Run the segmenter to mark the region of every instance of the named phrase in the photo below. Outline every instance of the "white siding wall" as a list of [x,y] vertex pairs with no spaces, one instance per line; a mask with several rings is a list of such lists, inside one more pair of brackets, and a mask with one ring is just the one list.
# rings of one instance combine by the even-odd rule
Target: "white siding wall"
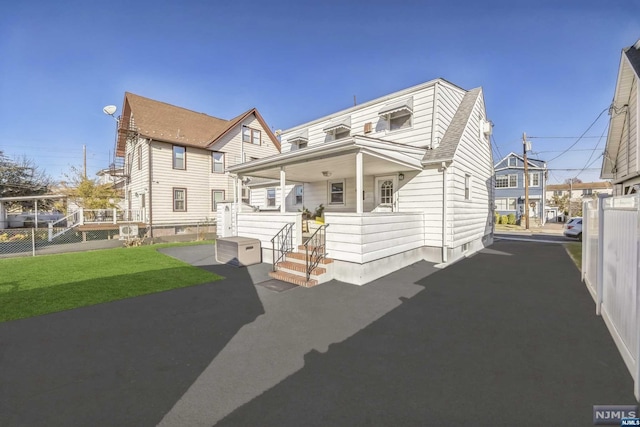
[[397,197],[398,202],[397,204],[399,212],[421,212],[425,214],[424,221],[425,245],[430,246],[442,246],[442,212],[443,192],[442,173],[437,168],[425,169],[419,173],[409,173],[405,174],[405,181],[401,182]]
[[[627,116],[621,137],[621,142],[618,151],[616,161],[616,167],[617,171],[614,177],[614,181],[620,182],[620,181],[635,177],[638,173],[639,168],[637,160],[638,154],[637,154],[639,142],[638,141],[638,123],[639,105],[637,83],[632,85]],[[625,186],[630,185],[626,182],[623,186],[623,191]]]
[[[331,136],[326,134],[323,130],[333,119],[338,119],[348,115],[351,119],[351,135],[363,135],[425,148],[431,144],[431,130],[433,122],[434,92],[436,82],[433,84],[410,93],[402,92],[385,97],[366,103],[361,107],[356,107],[338,112],[319,121],[310,123],[306,126],[308,130],[309,146],[325,143],[333,140]],[[384,106],[409,97],[413,97],[413,120],[412,127],[408,129],[397,130],[392,132],[387,130],[387,122],[377,114]],[[450,110],[454,112],[465,92],[445,82],[438,82],[441,100],[440,104],[443,109],[443,115],[440,126],[444,126],[441,133],[442,135],[452,116]],[[281,137],[283,153],[293,150],[287,141],[289,137],[305,128],[305,124],[292,130],[285,131]],[[373,132],[364,134],[364,124],[372,122]]]
[[447,85],[441,85],[438,86],[438,92],[436,122],[436,126],[434,134],[435,144],[437,145],[442,139],[453,117],[465,94],[465,92]]
[[[129,184],[125,186],[124,202],[122,204],[125,208],[129,209],[129,202],[128,197],[130,191],[131,197],[131,201],[130,205],[132,210],[142,209],[142,194],[146,194],[144,196],[148,216],[149,198],[148,190],[149,186],[149,149],[148,140],[140,138],[134,143],[127,143],[125,160],[131,164],[125,165],[125,171],[129,170],[130,176]],[[138,157],[140,153],[138,148],[141,147],[142,156],[141,169],[138,168]]]
[[278,212],[270,213],[265,212],[255,213],[241,213],[237,213],[237,235],[239,236],[259,239],[261,242],[263,262],[272,262],[272,255],[271,257],[272,246],[271,239],[288,223],[295,223],[293,239],[294,245],[299,245],[302,241],[301,231],[302,227],[301,213],[296,212],[283,214]]
[[339,260],[357,263],[361,264],[404,252],[421,247],[424,243],[424,225],[423,214],[419,213],[396,214],[372,213],[368,214],[336,213],[325,214],[325,223],[329,225],[326,231],[326,241],[328,256]]
[[[490,143],[487,137],[480,137],[480,120],[486,120],[482,95],[478,99],[463,134],[455,156],[453,165],[450,169],[449,181],[451,193],[449,211],[452,216],[451,238],[450,246],[455,247],[483,237],[492,231],[492,215],[493,173],[493,164]],[[470,200],[465,200],[465,175],[471,175],[471,195]]]

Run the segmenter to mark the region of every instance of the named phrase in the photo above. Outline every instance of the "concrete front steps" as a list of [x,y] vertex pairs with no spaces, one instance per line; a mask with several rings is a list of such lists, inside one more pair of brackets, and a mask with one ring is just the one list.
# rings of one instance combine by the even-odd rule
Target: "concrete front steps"
[[293,252],[286,255],[285,261],[277,262],[276,267],[277,271],[269,273],[269,276],[275,279],[294,284],[300,286],[309,288],[328,281],[332,280],[333,276],[333,260],[329,258],[325,258],[321,259],[317,266],[312,271],[309,280],[306,279],[306,262],[305,264],[306,255],[303,247],[298,249],[302,252]]

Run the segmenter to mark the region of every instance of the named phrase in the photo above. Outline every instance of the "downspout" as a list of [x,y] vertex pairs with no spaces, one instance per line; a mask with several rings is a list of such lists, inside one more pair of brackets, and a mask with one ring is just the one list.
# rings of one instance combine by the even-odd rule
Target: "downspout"
[[447,170],[448,168],[446,162],[442,162],[441,165],[442,169],[443,181],[443,193],[442,222],[442,263],[446,263],[448,261],[447,246],[447,219],[448,211],[447,207],[448,203],[447,192],[447,176],[448,178]]
[[148,200],[149,208],[148,206],[149,214],[148,213],[149,221],[149,237],[153,239],[153,199],[152,195],[153,191],[152,180],[153,173],[152,172],[153,167],[152,158],[152,138],[149,138],[148,143],[148,161],[149,165],[148,170]]

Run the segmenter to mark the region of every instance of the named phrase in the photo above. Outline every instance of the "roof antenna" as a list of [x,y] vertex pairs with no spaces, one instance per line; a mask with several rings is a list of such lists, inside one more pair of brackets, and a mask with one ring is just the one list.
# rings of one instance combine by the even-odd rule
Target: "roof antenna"
[[356,106],[357,105],[356,100],[356,95],[354,95],[353,98],[354,106]]

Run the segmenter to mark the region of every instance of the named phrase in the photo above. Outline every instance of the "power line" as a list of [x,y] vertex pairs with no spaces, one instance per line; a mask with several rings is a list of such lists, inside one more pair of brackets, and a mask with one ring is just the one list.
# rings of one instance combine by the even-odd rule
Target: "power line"
[[579,137],[575,136],[556,136],[552,137],[544,136],[527,136],[527,139],[571,139],[580,138],[584,139],[591,138],[601,138],[598,136],[585,136]]
[[[531,152],[537,155],[537,154],[548,153],[552,153],[561,152],[564,150],[545,150],[543,151],[533,151]],[[595,151],[599,148],[597,146],[594,148],[582,149],[578,149],[572,150],[573,152],[584,151]]]
[[502,159],[503,157],[496,142],[495,143],[495,139],[493,135],[494,134],[491,134],[492,146],[496,148],[495,149],[498,155],[499,155],[499,159]]
[[[607,132],[609,125],[607,124],[601,135],[597,145],[596,144],[596,149],[598,146],[603,138],[605,133]],[[592,159],[594,152],[595,154],[595,149],[591,154],[584,167],[583,170],[594,163],[590,163],[591,157]],[[600,156],[596,157],[596,159],[594,159],[594,162],[604,155],[604,153],[601,153]],[[582,171],[577,174],[576,175],[576,179],[580,174]]]
[[550,162],[560,157],[565,154],[574,147],[595,124],[605,112],[609,110],[609,106],[608,108],[603,109],[600,113],[596,118],[583,133],[575,142],[564,151],[562,153],[547,162]]

